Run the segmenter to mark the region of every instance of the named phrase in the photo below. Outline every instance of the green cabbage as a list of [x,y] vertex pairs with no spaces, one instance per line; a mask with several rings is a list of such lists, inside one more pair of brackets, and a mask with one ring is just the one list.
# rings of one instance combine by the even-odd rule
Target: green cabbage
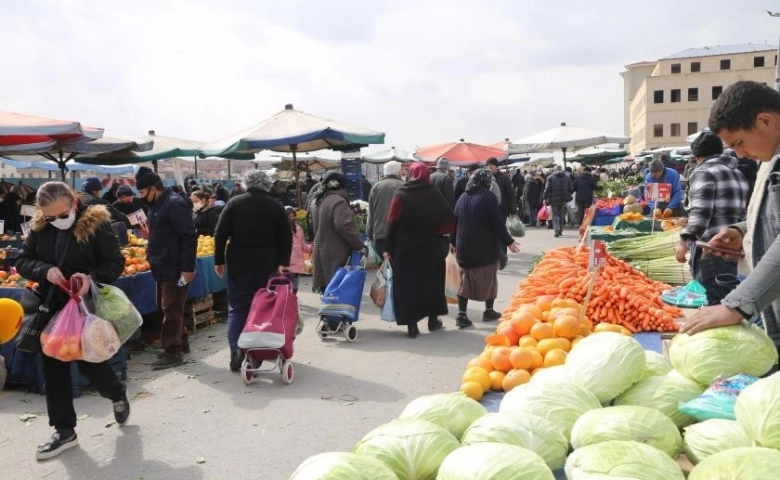
[[564,464],[568,450],[568,441],[561,429],[542,417],[529,413],[511,412],[513,413],[490,413],[477,419],[465,432],[462,439],[462,445],[469,445],[483,443],[502,443],[525,448],[534,452],[542,457],[550,469],[555,470]]
[[636,339],[619,333],[609,332],[601,332],[587,337],[578,342],[569,354],[566,360],[566,368],[570,380],[581,385],[596,395],[600,402],[605,404],[611,401],[641,379],[646,366],[645,354],[642,346]]
[[347,452],[329,452],[312,456],[302,462],[288,480],[342,480],[346,479],[357,480],[398,480],[397,475],[387,466],[376,459]]
[[568,373],[565,365],[559,365],[550,367],[538,369],[531,378],[530,383],[556,383],[568,381]]
[[682,446],[682,438],[677,427],[672,420],[657,409],[643,406],[623,405],[588,411],[580,417],[575,424],[571,436],[571,443],[574,449],[611,440],[631,440],[649,445],[658,449],[669,455],[673,459],[679,456]]
[[426,420],[436,424],[446,429],[458,439],[462,437],[463,433],[473,421],[486,414],[487,410],[480,403],[459,392],[428,395],[416,398],[407,405],[398,418],[403,419],[413,419]]
[[640,381],[614,400],[614,405],[636,405],[649,407],[657,409],[666,415],[680,428],[693,423],[693,418],[679,411],[679,406],[703,393],[704,387],[672,370],[667,375],[650,377]]
[[646,364],[642,379],[654,376],[666,375],[672,370],[672,366],[668,359],[661,354],[655,351],[645,350]]
[[710,419],[700,423],[696,423],[685,428],[684,432],[683,449],[688,459],[695,465],[710,456],[725,450],[740,447],[754,446],[743,428],[735,420],[715,419]]
[[117,331],[117,334],[121,343],[126,342],[138,328],[142,325],[143,321],[142,317],[122,290],[112,285],[100,285],[97,290],[97,294],[94,300],[95,304],[95,315],[107,321],[113,325]]
[[655,448],[645,444],[633,441],[608,441],[579,448],[569,455],[565,465],[566,479],[571,480],[607,480],[611,479],[630,480],[685,480],[684,474],[676,462],[663,452]]
[[778,352],[772,340],[758,326],[744,322],[736,325],[708,329],[694,335],[682,334],[676,335],[672,341],[669,352],[672,366],[683,375],[708,387],[717,377],[730,377],[739,373],[760,377],[767,373],[778,361]]
[[717,453],[703,460],[691,470],[688,480],[770,480],[778,477],[780,470],[780,451],[773,449],[761,447],[741,447],[727,450]]
[[531,413],[543,417],[555,425],[560,427],[568,439],[572,428],[577,419],[587,411],[602,408],[598,398],[592,393],[579,385],[569,381],[556,384],[548,383],[528,383],[517,386],[505,394],[501,402],[499,412],[504,413]]
[[377,427],[362,438],[355,447],[354,452],[360,455],[372,457],[379,460],[391,468],[400,479],[431,480],[435,479],[440,465],[446,456],[454,450],[460,447],[458,440],[445,429],[433,423],[422,420],[402,420],[398,419]]
[[757,445],[771,448],[780,449],[780,373],[776,373],[766,378],[760,379],[743,390],[737,398],[735,406],[735,415],[737,421],[747,434]]
[[529,450],[517,446],[494,443],[482,443],[458,448],[447,456],[442,463],[436,480],[554,480],[553,474],[540,456]]

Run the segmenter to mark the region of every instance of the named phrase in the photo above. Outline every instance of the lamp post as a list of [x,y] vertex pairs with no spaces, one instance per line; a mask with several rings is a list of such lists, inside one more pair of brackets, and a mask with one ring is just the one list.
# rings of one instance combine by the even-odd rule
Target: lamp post
[[[776,62],[776,80],[775,78],[776,84],[776,90],[777,88],[780,92],[780,62]],[[775,12],[767,11],[768,14],[773,17],[780,17],[780,12]],[[780,42],[778,45],[778,53],[777,51],[778,57],[776,58],[780,58]]]

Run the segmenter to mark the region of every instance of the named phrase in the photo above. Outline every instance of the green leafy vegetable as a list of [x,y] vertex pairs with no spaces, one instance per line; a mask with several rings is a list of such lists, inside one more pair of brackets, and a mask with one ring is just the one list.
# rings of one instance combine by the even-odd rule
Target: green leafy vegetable
[[553,474],[540,456],[529,450],[516,446],[497,443],[482,443],[460,447],[455,450],[444,459],[438,473],[437,480],[513,480],[517,479],[532,480],[554,480]]
[[758,447],[741,447],[727,450],[717,453],[703,460],[693,468],[689,475],[688,480],[767,480],[777,478],[780,467],[780,451],[774,449]]
[[734,448],[752,446],[753,444],[742,427],[735,420],[712,419],[693,424],[684,429],[683,449],[687,457],[693,464],[697,464],[706,458],[720,452]]
[[565,467],[566,476],[567,480],[607,480],[612,479],[629,480],[685,480],[684,474],[676,462],[663,452],[655,448],[645,444],[633,441],[608,441],[583,447],[576,450],[568,457]]
[[460,439],[467,428],[477,419],[487,413],[486,408],[476,401],[459,392],[436,394],[419,397],[409,403],[401,413],[399,419],[410,419],[427,420],[444,428],[457,438]]
[[398,480],[397,476],[390,468],[380,461],[371,457],[363,456],[347,452],[329,452],[315,455],[303,461],[293,473],[288,480],[342,480],[346,479],[363,480]]
[[776,373],[766,378],[761,379],[745,388],[738,396],[735,407],[736,420],[744,429],[748,436],[760,446],[780,449],[780,373]]
[[680,428],[693,423],[694,419],[680,412],[678,406],[700,395],[704,391],[704,387],[697,383],[680,375],[673,369],[668,375],[650,377],[640,381],[614,400],[614,405],[636,405],[649,407],[657,409],[666,415]]

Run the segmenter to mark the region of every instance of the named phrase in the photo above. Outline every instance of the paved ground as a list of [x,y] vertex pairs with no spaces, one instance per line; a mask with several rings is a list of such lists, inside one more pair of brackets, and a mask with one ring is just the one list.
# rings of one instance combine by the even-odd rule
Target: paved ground
[[[338,340],[321,341],[314,333],[318,300],[310,291],[310,279],[303,279],[299,295],[306,328],[295,344],[295,380],[290,386],[282,383],[279,373],[268,375],[247,386],[227,369],[228,357],[224,323],[198,332],[193,340],[193,351],[184,366],[163,372],[151,371],[148,364],[154,360],[152,353],[136,354],[130,361],[128,387],[133,411],[129,424],[121,429],[114,426],[110,403],[89,391],[76,401],[80,446],[44,463],[34,460],[35,447],[49,436],[44,397],[19,390],[0,391],[0,477],[6,480],[115,479],[286,479],[304,458],[325,451],[350,450],[367,431],[396,417],[410,400],[420,395],[457,390],[464,364],[483,348],[483,338],[493,325],[475,322],[476,328],[460,331],[454,327],[455,308],[444,320],[445,329],[429,335],[421,322],[422,335],[413,341],[406,336],[405,329],[379,320],[378,311],[365,294],[356,344]],[[535,256],[550,248],[577,243],[577,231],[568,229],[561,238],[554,238],[551,230],[529,229],[527,236],[519,240],[522,253],[511,255],[507,268],[499,274],[499,296],[495,309],[502,310]],[[470,304],[470,316],[480,319],[483,303]],[[31,412],[39,417],[23,422],[20,417]]]

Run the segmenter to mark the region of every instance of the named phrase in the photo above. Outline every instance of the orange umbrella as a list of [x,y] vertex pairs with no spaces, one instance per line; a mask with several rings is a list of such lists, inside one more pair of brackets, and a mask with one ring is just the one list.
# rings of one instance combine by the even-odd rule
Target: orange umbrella
[[487,161],[491,157],[495,158],[500,161],[506,159],[508,155],[507,151],[493,147],[465,142],[462,138],[460,141],[456,142],[419,148],[415,153],[415,157],[421,160],[429,162],[433,162],[442,157],[448,159],[451,165],[458,165],[463,166]]

